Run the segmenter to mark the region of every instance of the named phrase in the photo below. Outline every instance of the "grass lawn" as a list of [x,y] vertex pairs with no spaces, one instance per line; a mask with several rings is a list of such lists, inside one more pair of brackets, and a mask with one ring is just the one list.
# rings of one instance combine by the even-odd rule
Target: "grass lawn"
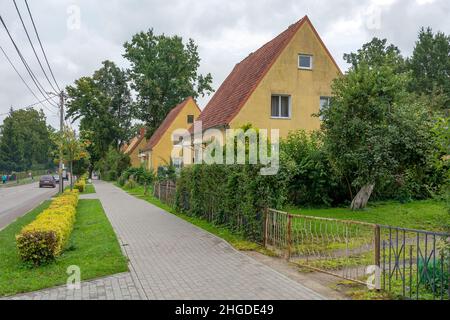
[[294,208],[288,208],[287,211],[294,214],[299,214],[311,216],[360,221],[384,225],[388,225],[406,228],[427,230],[432,231],[445,231],[450,225],[450,214],[447,209],[444,202],[432,200],[426,200],[424,201],[415,201],[408,203],[402,204],[398,202],[382,202],[369,204],[368,208],[364,210],[355,212],[345,208],[334,208],[316,209],[306,208],[302,209]]
[[95,188],[93,184],[86,184],[86,186],[84,192],[81,194],[92,194],[96,193]]
[[0,232],[0,296],[4,296],[33,291],[65,284],[68,276],[65,272],[69,266],[76,265],[80,267],[82,281],[128,271],[127,260],[123,255],[115,234],[104,212],[99,200],[80,200],[77,210],[77,220],[69,243],[64,253],[53,263],[36,268],[30,268],[24,265],[20,260],[16,249],[15,236],[26,225],[35,219],[37,215],[50,205],[50,201],[45,202],[41,205]]
[[275,255],[269,250],[264,248],[258,244],[244,239],[244,237],[231,231],[227,228],[214,225],[205,220],[190,216],[177,212],[171,207],[163,203],[152,195],[152,191],[150,188],[147,196],[144,195],[144,186],[139,186],[132,189],[121,188],[132,195],[147,201],[152,204],[160,208],[177,216],[182,219],[223,239],[238,250],[245,251],[257,251],[269,255]]

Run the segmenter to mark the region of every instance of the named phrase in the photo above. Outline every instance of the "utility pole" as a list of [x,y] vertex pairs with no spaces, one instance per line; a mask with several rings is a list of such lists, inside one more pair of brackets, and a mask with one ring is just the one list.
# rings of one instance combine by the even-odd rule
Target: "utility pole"
[[[60,193],[64,193],[64,184],[62,171],[63,169],[63,152],[62,148],[58,151],[60,151],[59,168],[59,189]],[[64,127],[64,93],[62,90],[59,96],[60,98],[60,132],[62,138]]]

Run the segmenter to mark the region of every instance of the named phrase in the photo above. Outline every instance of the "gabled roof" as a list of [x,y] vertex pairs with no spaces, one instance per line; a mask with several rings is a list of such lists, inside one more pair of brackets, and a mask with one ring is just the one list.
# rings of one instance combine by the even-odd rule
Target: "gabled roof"
[[154,133],[143,150],[146,151],[153,149],[158,143],[164,134],[169,128],[173,122],[177,117],[182,110],[188,103],[189,101],[193,101],[196,107],[200,110],[194,99],[191,97],[189,97],[181,103],[173,108],[162,123]]
[[133,153],[134,151],[140,144],[145,137],[146,130],[144,129],[146,128],[142,128],[137,136],[133,137],[128,144],[124,145],[121,150],[122,150],[122,152],[128,155]]
[[317,37],[337,68],[340,70],[332,56],[323,43],[307,16],[305,16],[282,33],[253,53],[236,65],[231,73],[226,79],[209,102],[205,108],[197,121],[202,121],[203,129],[222,126],[229,124],[233,118],[237,115],[261,81],[283,51],[300,28],[307,22],[309,23]]

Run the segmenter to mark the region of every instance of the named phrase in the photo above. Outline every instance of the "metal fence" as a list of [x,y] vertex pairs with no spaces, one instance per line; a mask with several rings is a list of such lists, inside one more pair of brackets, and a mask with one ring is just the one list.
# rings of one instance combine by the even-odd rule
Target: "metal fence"
[[450,272],[448,248],[450,234],[431,232],[417,230],[405,229],[368,223],[290,214],[285,212],[270,209],[265,212],[264,227],[264,245],[278,252],[289,260],[297,263],[302,266],[363,284],[367,284],[368,276],[374,275],[374,288],[388,291],[394,295],[412,299],[449,299],[449,276]]
[[154,186],[153,195],[162,202],[171,206],[175,205],[176,193],[176,184],[172,181],[164,181],[162,182],[158,182],[154,184]]

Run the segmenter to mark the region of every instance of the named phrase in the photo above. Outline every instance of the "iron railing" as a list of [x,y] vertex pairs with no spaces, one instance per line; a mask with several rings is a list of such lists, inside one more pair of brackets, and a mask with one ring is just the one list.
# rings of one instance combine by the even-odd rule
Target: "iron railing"
[[373,288],[385,290],[396,296],[412,299],[440,299],[445,300],[450,298],[449,285],[449,234],[399,228],[368,223],[299,215],[295,215],[280,211],[269,209],[265,212],[264,227],[264,244],[299,265],[318,271],[363,284],[368,284],[369,276],[373,274],[374,278]]

